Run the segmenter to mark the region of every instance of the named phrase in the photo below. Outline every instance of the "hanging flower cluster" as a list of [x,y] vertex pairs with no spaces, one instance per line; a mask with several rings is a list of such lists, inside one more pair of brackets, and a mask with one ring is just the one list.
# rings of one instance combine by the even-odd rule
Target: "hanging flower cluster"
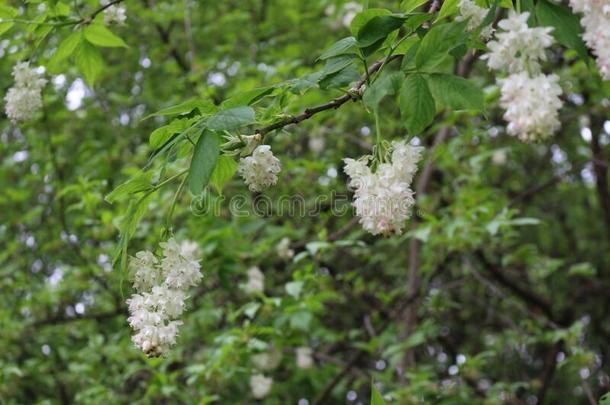
[[392,142],[391,161],[380,163],[374,173],[368,165],[369,156],[359,160],[349,159],[344,159],[345,165],[344,170],[350,178],[348,186],[354,190],[354,206],[360,223],[364,229],[374,235],[381,234],[388,235],[393,233],[401,234],[406,220],[411,216],[411,207],[415,204],[414,193],[410,187],[414,175],[417,170],[417,164],[420,160],[423,148],[409,145],[406,141]]
[[529,13],[518,14],[511,10],[508,18],[500,21],[499,26],[502,31],[495,34],[495,40],[488,43],[489,53],[482,57],[487,60],[488,67],[493,70],[504,71],[510,75],[506,78],[498,80],[502,94],[500,102],[501,107],[505,109],[504,119],[509,122],[507,132],[525,142],[538,141],[549,137],[560,128],[558,112],[562,105],[560,97],[562,90],[558,83],[559,79],[557,75],[544,75],[541,71],[541,62],[546,61],[546,55],[545,50],[555,42],[550,34],[553,29],[548,27],[530,28],[527,24]]
[[500,106],[506,110],[504,117],[508,122],[507,130],[509,134],[518,136],[523,141],[543,139],[559,129],[558,111],[562,105],[560,98],[562,91],[558,83],[559,77],[555,75],[539,75],[532,78],[525,72],[513,74],[506,78],[498,80],[501,86],[501,93]]
[[[459,14],[456,18],[457,21],[468,21],[467,27],[466,29],[471,32],[477,29],[483,22],[489,11],[486,9],[479,6],[472,0],[461,0],[459,4]],[[480,37],[485,40],[489,39],[493,33],[493,28],[490,24],[481,29]]]
[[297,347],[295,351],[296,355],[296,359],[297,367],[304,369],[308,369],[312,367],[314,363],[312,355],[313,355],[313,350],[309,347],[304,346],[302,347]]
[[245,292],[249,294],[253,294],[262,293],[264,290],[264,282],[265,276],[258,267],[254,266],[248,270],[247,274],[248,278],[247,283],[243,285]]
[[273,378],[267,377],[262,374],[256,374],[251,376],[250,381],[250,386],[253,397],[257,399],[261,399],[265,397],[270,393],[273,382]]
[[261,145],[255,148],[251,156],[240,159],[238,166],[238,171],[251,191],[256,192],[260,192],[269,187],[276,184],[278,179],[277,176],[281,170],[280,162],[273,154],[269,145]]
[[117,5],[112,5],[104,10],[104,22],[107,26],[115,23],[119,25],[123,25],[126,20],[126,11],[125,7]]
[[570,0],[570,5],[575,12],[579,12],[583,14],[581,24],[584,29],[583,39],[592,50],[596,57],[597,64],[602,74],[604,80],[610,80],[610,2],[603,0]]
[[289,260],[293,258],[294,256],[294,250],[290,248],[291,241],[289,237],[285,237],[280,240],[276,246],[276,252],[279,258],[283,260]]
[[153,253],[146,251],[138,252],[135,257],[130,259],[129,267],[132,273],[133,285],[138,292],[127,299],[130,315],[128,319],[130,325],[137,333],[131,337],[133,341],[147,356],[157,357],[165,354],[176,341],[178,329],[182,322],[177,320],[184,311],[188,288],[197,285],[202,278],[199,261],[195,258],[198,245],[192,242],[185,242],[178,244],[173,238],[160,245],[163,250],[163,257],[160,261]]
[[32,118],[38,110],[42,109],[42,99],[41,90],[47,82],[35,68],[30,68],[28,62],[19,62],[13,68],[12,75],[15,81],[15,85],[9,89],[5,97],[6,106],[5,109],[7,115],[13,122],[24,121]]

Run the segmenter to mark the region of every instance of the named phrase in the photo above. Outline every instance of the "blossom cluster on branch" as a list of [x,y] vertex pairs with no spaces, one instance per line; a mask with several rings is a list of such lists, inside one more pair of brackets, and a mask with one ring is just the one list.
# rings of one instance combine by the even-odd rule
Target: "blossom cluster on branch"
[[511,10],[508,17],[499,22],[500,31],[495,34],[495,40],[488,42],[489,53],[483,56],[490,69],[509,73],[508,77],[498,79],[501,89],[500,106],[505,109],[504,119],[508,122],[507,132],[525,142],[533,142],[548,138],[560,128],[559,113],[562,103],[559,97],[562,93],[558,76],[554,74],[548,75],[541,73],[541,62],[546,61],[546,49],[555,42],[550,34],[553,28],[545,27],[530,28],[527,23],[529,16],[527,12],[519,14]]
[[38,70],[29,66],[29,62],[19,62],[13,68],[12,75],[15,81],[14,86],[9,89],[5,97],[6,104],[5,109],[6,115],[14,122],[30,120],[42,107],[42,96],[41,92],[47,81]]
[[370,157],[366,157],[356,160],[348,158],[344,159],[345,165],[344,170],[350,178],[348,186],[354,190],[354,206],[360,223],[364,229],[374,235],[382,234],[386,235],[402,233],[406,221],[411,215],[411,209],[415,202],[414,193],[410,186],[422,155],[423,147],[409,145],[406,141],[396,141],[392,143],[390,162],[379,162],[375,172],[368,164]]
[[604,80],[610,80],[610,3],[606,0],[570,0],[570,4],[573,10],[583,14],[581,24],[584,29],[583,39],[596,56],[596,61]]
[[260,145],[254,149],[251,156],[240,159],[238,167],[238,171],[251,191],[255,192],[259,192],[277,183],[278,178],[277,176],[281,170],[280,161],[273,154],[269,145]]
[[198,285],[202,277],[199,262],[196,258],[197,246],[194,242],[185,242],[178,244],[173,238],[160,245],[163,250],[163,256],[160,261],[152,252],[146,251],[138,252],[130,261],[129,266],[132,273],[133,286],[139,292],[133,295],[127,301],[130,314],[128,321],[130,325],[137,333],[131,337],[133,341],[147,356],[156,357],[163,355],[175,344],[179,326],[183,323],[178,319],[184,311],[188,288]]

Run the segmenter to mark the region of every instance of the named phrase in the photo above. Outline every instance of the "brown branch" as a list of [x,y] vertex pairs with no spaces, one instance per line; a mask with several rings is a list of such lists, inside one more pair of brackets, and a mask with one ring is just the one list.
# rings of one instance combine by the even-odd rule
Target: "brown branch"
[[118,4],[124,1],[125,0],[114,0],[109,2],[109,3],[104,5],[95,11],[89,16],[84,18],[77,23],[78,24],[88,24],[92,22],[95,18],[98,15],[103,12],[107,9],[114,5]]
[[604,157],[602,148],[599,139],[599,135],[603,130],[603,126],[605,119],[602,117],[594,117],[591,127],[591,134],[592,132],[591,143],[593,169],[595,173],[596,187],[600,205],[602,210],[608,235],[610,239],[610,193],[608,187],[608,163]]
[[554,376],[557,364],[556,358],[558,353],[563,349],[563,342],[559,341],[552,346],[547,355],[545,359],[545,363],[542,378],[542,385],[537,395],[538,403],[544,404],[544,400],[549,389],[552,383],[552,380]]
[[162,42],[166,45],[170,47],[169,53],[174,59],[183,72],[186,73],[190,72],[190,68],[188,64],[184,59],[175,46],[172,45],[170,38],[170,28],[164,29],[160,24],[155,24],[156,29]]
[[283,128],[289,125],[297,124],[314,116],[314,115],[327,110],[337,109],[350,100],[358,100],[361,96],[362,88],[369,77],[380,69],[384,64],[396,59],[402,58],[403,55],[394,55],[385,60],[381,60],[374,63],[370,66],[368,70],[363,76],[347,93],[324,104],[313,107],[307,108],[300,114],[282,119],[268,126],[256,130],[255,133],[262,135],[264,135],[272,131]]
[[[350,370],[368,353],[360,348],[345,365],[342,369],[322,390],[313,403],[313,405],[319,405],[328,403],[328,399],[334,389],[350,371]],[[418,289],[413,295],[409,295],[396,310],[393,315],[387,318],[377,330],[378,334],[384,331],[391,323],[394,317],[403,313],[404,309],[414,303],[419,297],[420,293]]]

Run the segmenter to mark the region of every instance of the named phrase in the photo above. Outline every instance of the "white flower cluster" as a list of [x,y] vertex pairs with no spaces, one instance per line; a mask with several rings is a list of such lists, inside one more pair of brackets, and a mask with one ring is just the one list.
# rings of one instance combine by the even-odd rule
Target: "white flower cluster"
[[597,64],[602,74],[604,80],[610,80],[610,2],[607,0],[570,0],[570,4],[574,11],[582,13],[581,25],[584,29],[583,39],[592,50],[596,57]]
[[345,165],[344,170],[350,178],[348,186],[354,190],[355,200],[353,204],[360,219],[359,221],[363,228],[374,235],[381,234],[387,235],[392,233],[401,234],[406,220],[411,216],[411,207],[415,204],[414,193],[410,187],[414,175],[417,170],[417,164],[420,160],[423,148],[409,145],[406,141],[392,142],[392,149],[391,162],[380,163],[375,173],[368,165],[368,158],[358,160],[350,159],[344,159]]
[[510,73],[516,73],[524,71],[528,71],[532,74],[536,74],[540,72],[540,61],[547,61],[545,50],[554,43],[553,38],[549,33],[554,29],[550,27],[544,27],[530,28],[527,23],[529,17],[529,13],[518,14],[511,9],[508,18],[501,20],[498,25],[503,30],[495,34],[495,40],[488,43],[489,53],[481,57],[487,60],[488,68],[495,70],[506,70]]
[[251,191],[258,192],[262,191],[272,185],[276,185],[278,178],[277,176],[281,170],[280,162],[273,154],[269,145],[260,145],[254,149],[252,156],[241,158],[238,165],[238,171]]
[[314,363],[313,362],[313,356],[312,358],[313,350],[309,347],[297,347],[296,350],[296,357],[297,367],[304,369],[308,369],[312,367]]
[[42,107],[42,99],[41,90],[47,82],[35,68],[30,68],[28,62],[21,62],[14,65],[12,73],[15,81],[15,85],[9,89],[5,97],[6,106],[5,109],[7,115],[13,122],[24,121],[32,118],[37,111]]
[[270,371],[276,368],[279,364],[282,358],[282,353],[278,349],[272,346],[265,352],[258,353],[252,356],[252,362],[257,369],[264,371]]
[[243,287],[246,293],[251,294],[262,293],[264,290],[264,282],[265,276],[258,267],[254,266],[248,270],[247,274],[248,278],[247,283],[243,285]]
[[276,251],[279,258],[283,260],[289,260],[293,258],[294,256],[294,250],[290,248],[290,242],[291,244],[290,238],[284,236],[276,246]]
[[262,374],[255,374],[250,377],[250,386],[253,397],[257,399],[261,399],[265,397],[270,393],[273,382],[273,378],[267,377]]
[[194,242],[185,242],[178,244],[173,238],[159,245],[163,248],[163,257],[160,261],[153,253],[146,251],[138,252],[135,257],[130,259],[129,267],[132,274],[134,288],[139,292],[127,299],[130,315],[128,319],[130,325],[137,333],[131,337],[134,343],[149,356],[156,357],[163,355],[175,344],[179,326],[183,323],[177,319],[184,312],[187,288],[197,285],[202,278],[199,261],[195,258],[197,246]]
[[121,25],[125,23],[126,19],[126,11],[125,7],[117,5],[112,5],[104,10],[104,24],[109,25],[115,23]]
[[[478,28],[484,20],[489,10],[479,6],[473,0],[461,0],[459,4],[459,14],[456,18],[457,21],[468,21],[467,27],[466,29],[470,32]],[[490,24],[481,29],[480,36],[482,39],[486,40],[490,38],[493,32],[493,28]]]
[[490,69],[504,71],[510,75],[506,78],[497,80],[501,87],[500,106],[505,109],[504,119],[508,122],[507,131],[510,135],[518,136],[521,141],[526,142],[538,141],[549,137],[560,128],[558,112],[562,105],[560,98],[562,90],[559,84],[559,78],[555,75],[545,75],[541,73],[541,62],[546,60],[545,50],[554,43],[551,34],[552,28],[530,28],[527,24],[529,13],[518,14],[511,10],[508,18],[501,21],[498,25],[503,31],[495,34],[497,40],[487,43],[491,52],[483,56]]
[[500,106],[505,109],[504,119],[509,122],[507,132],[525,142],[542,140],[551,136],[561,126],[558,116],[558,111],[562,105],[560,97],[562,90],[558,83],[559,78],[556,74],[546,75],[541,74],[532,78],[525,71],[498,80],[501,86],[501,93]]

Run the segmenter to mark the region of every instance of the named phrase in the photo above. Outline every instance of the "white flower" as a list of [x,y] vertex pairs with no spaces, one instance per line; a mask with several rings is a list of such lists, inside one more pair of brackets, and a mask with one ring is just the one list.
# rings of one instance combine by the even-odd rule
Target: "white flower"
[[196,286],[202,278],[200,271],[200,265],[198,261],[195,257],[196,249],[196,245],[193,246],[191,243],[183,243],[180,245],[172,238],[166,242],[159,245],[163,248],[163,258],[161,262],[161,266],[163,277],[165,278],[164,282],[168,287],[178,289],[185,289],[191,286]]
[[[456,18],[457,21],[463,21],[468,20],[467,29],[469,31],[473,31],[481,25],[490,10],[478,6],[473,0],[461,0],[459,4],[459,14]],[[490,24],[481,29],[480,36],[482,39],[486,40],[490,38],[493,32],[493,28]]]
[[518,14],[511,10],[508,18],[501,20],[498,25],[503,30],[500,32],[496,32],[494,41],[489,41],[488,46],[490,52],[481,58],[487,59],[488,68],[495,70],[504,70],[510,73],[516,73],[524,71],[528,71],[532,74],[538,74],[540,71],[540,61],[546,61],[546,56],[545,49],[552,45],[554,41],[550,33],[553,28],[549,27],[544,27],[530,28],[527,24],[529,13]]
[[176,319],[181,316],[185,309],[186,291],[189,287],[197,284],[201,278],[199,261],[195,259],[197,245],[192,242],[184,242],[179,245],[173,238],[166,242],[159,245],[163,248],[164,257],[161,261],[150,252],[146,251],[139,252],[130,259],[129,267],[132,271],[134,286],[139,292],[131,296],[127,301],[129,312],[128,322],[136,333],[132,337],[133,342],[149,356],[162,356],[175,344],[179,326],[183,323]]
[[104,10],[104,24],[109,25],[115,23],[121,25],[125,23],[126,19],[126,11],[125,7],[116,5],[112,5]]
[[160,272],[155,268],[159,261],[154,255],[153,253],[146,251],[142,251],[137,253],[135,257],[130,259],[129,266],[130,270],[132,273],[133,281],[133,285],[136,290],[141,292],[151,290],[153,286],[159,283]]
[[247,283],[244,285],[244,289],[248,294],[262,293],[264,290],[264,275],[258,267],[254,266],[249,269],[247,273],[248,277]]
[[362,11],[362,6],[360,3],[352,2],[348,2],[343,5],[343,17],[341,18],[341,22],[346,28],[350,28],[352,22],[356,15]]
[[13,68],[12,74],[15,80],[15,85],[9,89],[5,97],[6,102],[5,111],[7,115],[13,122],[24,121],[32,118],[42,106],[42,98],[41,91],[47,81],[42,76],[36,69],[29,67],[29,62],[21,62],[16,64]]
[[280,240],[276,247],[276,250],[278,257],[284,260],[291,260],[294,255],[294,250],[290,249],[290,245],[291,241],[288,237],[285,237]]
[[503,165],[507,162],[507,154],[505,150],[500,149],[495,151],[494,152],[492,156],[492,162],[496,165],[500,166]]
[[530,79],[527,73],[514,74],[504,79],[499,79],[498,83],[502,86],[500,104],[506,111],[503,118],[508,121],[507,132],[511,135],[518,136],[520,140],[527,142],[538,141],[549,137],[560,128],[560,122],[558,118],[558,111],[562,105],[560,97],[562,90],[558,83],[559,77],[555,75],[539,75]]
[[250,382],[250,386],[252,394],[256,399],[261,399],[265,397],[270,393],[273,382],[273,379],[269,377],[266,377],[262,374],[251,375]]
[[238,171],[251,191],[260,192],[272,185],[276,184],[278,179],[278,175],[281,169],[280,161],[274,156],[269,145],[260,145],[254,149],[252,156],[240,159],[238,166]]
[[308,146],[311,151],[315,153],[320,153],[324,150],[325,146],[325,141],[323,137],[319,135],[310,135],[309,139],[308,140]]
[[584,29],[583,39],[596,56],[596,61],[604,80],[610,80],[610,3],[606,0],[570,0],[570,4],[574,11],[582,13],[581,25]]
[[252,362],[256,368],[260,370],[267,371],[275,369],[279,364],[282,358],[282,354],[279,350],[272,346],[268,351],[256,354],[252,356]]
[[401,234],[406,220],[411,216],[411,207],[415,204],[414,193],[410,187],[420,159],[423,148],[409,145],[404,141],[392,143],[392,154],[391,163],[380,163],[374,173],[367,164],[368,158],[359,160],[345,159],[345,172],[350,178],[348,185],[354,190],[354,206],[360,223],[364,229],[374,235],[381,234],[387,235],[392,233]]
[[298,347],[296,350],[296,355],[297,367],[304,369],[308,369],[313,366],[312,349],[308,347]]

